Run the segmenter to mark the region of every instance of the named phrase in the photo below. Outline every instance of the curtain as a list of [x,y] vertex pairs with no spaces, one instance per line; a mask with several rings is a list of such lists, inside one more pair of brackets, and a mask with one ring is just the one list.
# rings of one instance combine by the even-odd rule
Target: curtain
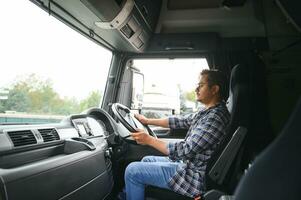
[[226,50],[220,49],[219,51],[208,53],[206,57],[208,61],[208,64],[211,69],[217,69],[223,72],[227,75],[228,79],[228,84],[230,79],[231,70],[235,65],[239,64],[243,67],[246,67],[249,72],[250,96],[251,100],[249,105],[251,110],[248,134],[249,141],[247,143],[251,146],[247,149],[255,153],[255,154],[259,152],[269,143],[270,143],[273,137],[268,107],[267,85],[266,82],[266,68],[265,64],[261,58],[256,51],[252,50]]

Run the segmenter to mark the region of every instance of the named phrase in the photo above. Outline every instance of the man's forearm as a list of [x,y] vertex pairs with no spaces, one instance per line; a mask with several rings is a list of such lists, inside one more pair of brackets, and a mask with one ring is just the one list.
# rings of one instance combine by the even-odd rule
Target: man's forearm
[[169,127],[169,123],[168,118],[163,118],[165,119],[148,119],[147,122],[148,125],[154,125],[163,127],[167,128]]
[[167,144],[168,143],[164,141],[157,138],[155,138],[151,137],[153,138],[149,141],[148,145],[151,146],[159,151],[165,155],[168,155],[169,151],[168,153]]

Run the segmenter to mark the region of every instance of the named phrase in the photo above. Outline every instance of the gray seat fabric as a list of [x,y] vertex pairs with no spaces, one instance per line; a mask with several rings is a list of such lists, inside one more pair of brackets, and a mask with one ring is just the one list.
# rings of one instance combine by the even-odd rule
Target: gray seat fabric
[[[244,65],[238,64],[232,68],[230,79],[229,96],[227,102],[228,109],[231,114],[231,118],[226,133],[226,135],[221,143],[217,148],[208,163],[207,169],[211,169],[231,139],[234,133],[239,126],[249,129],[250,113],[250,84],[250,74],[248,69]],[[237,169],[232,165],[227,175],[227,181],[220,184],[215,181],[211,179],[208,173],[210,170],[206,170],[206,186],[207,190],[218,189],[228,193],[232,193],[238,181],[234,182],[231,179],[239,169]],[[238,159],[236,158],[233,163],[237,162]],[[241,150],[239,150],[239,155],[241,155]],[[229,183],[231,180],[233,183]]]
[[235,192],[235,199],[240,200],[265,200],[269,199],[276,200],[301,200],[301,189],[300,191],[301,183],[301,161],[300,157],[301,147],[301,133],[300,135],[301,125],[300,121],[301,117],[301,98],[300,98],[294,111],[277,139],[271,144],[258,156],[246,175],[241,181]]

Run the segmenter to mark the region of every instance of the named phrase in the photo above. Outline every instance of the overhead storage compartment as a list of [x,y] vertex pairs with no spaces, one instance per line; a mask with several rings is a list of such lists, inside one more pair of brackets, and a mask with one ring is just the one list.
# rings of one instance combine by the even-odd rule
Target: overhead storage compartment
[[137,51],[143,51],[147,45],[150,38],[155,29],[159,14],[162,1],[161,0],[147,1],[141,1],[127,0],[85,0],[80,1],[92,12],[101,20],[95,22],[96,27],[100,29],[106,30],[117,31],[121,35],[120,39],[125,40]]

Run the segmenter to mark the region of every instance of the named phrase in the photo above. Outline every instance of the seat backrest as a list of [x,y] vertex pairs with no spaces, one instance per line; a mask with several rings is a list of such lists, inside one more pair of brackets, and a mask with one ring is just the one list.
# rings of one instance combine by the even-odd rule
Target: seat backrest
[[301,199],[301,192],[300,188],[301,184],[301,172],[300,174],[301,164],[300,154],[301,150],[301,133],[300,135],[301,125],[300,121],[301,117],[301,98],[300,98],[294,111],[277,139],[275,140],[257,157],[245,176],[240,182],[235,193],[235,199],[252,200],[264,200],[268,199],[279,200],[287,199],[292,200],[297,200]]
[[240,126],[235,132],[232,137],[231,139],[216,161],[212,168],[210,169],[209,174],[210,178],[219,184],[222,184],[228,171],[236,156],[240,149],[246,134],[247,134],[247,129],[243,127]]
[[229,96],[227,102],[227,107],[229,111],[231,114],[231,119],[230,123],[228,127],[228,131],[232,135],[237,128],[239,126],[243,126],[247,128],[248,128],[249,122],[250,110],[249,112],[250,98],[250,74],[248,68],[245,66],[240,64],[236,64],[231,71],[229,91]]
[[[229,93],[229,97],[227,103],[228,110],[231,114],[230,122],[227,128],[225,137],[217,147],[217,148],[209,160],[207,165],[206,174],[206,186],[207,190],[212,189],[222,189],[221,186],[224,178],[229,168],[227,166],[227,171],[223,171],[223,176],[222,174],[223,179],[212,179],[212,172],[210,177],[210,172],[213,167],[221,158],[222,153],[231,140],[232,136],[238,128],[240,126],[248,129],[249,118],[250,114],[249,115],[250,93],[250,81],[248,69],[244,66],[239,64],[234,66],[231,72],[230,80]],[[241,141],[239,144],[242,145]],[[230,162],[226,165],[231,164]],[[236,146],[236,150],[238,150]]]

